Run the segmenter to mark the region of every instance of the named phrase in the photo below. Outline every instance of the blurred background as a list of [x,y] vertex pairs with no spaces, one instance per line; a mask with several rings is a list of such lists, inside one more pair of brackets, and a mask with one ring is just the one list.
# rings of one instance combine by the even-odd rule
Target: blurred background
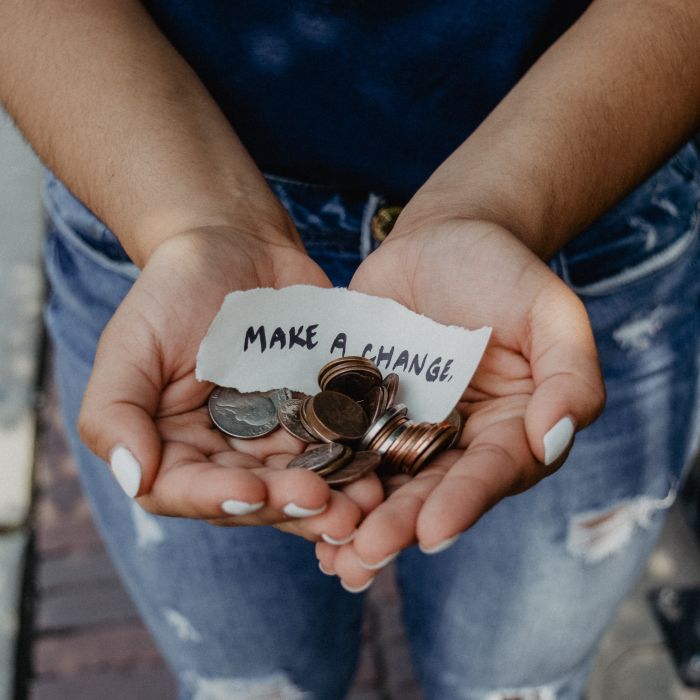
[[[41,166],[5,114],[0,111],[0,700],[135,700],[165,700],[175,697],[174,683],[110,565],[80,491],[64,439],[51,374],[51,350],[42,327],[41,312],[46,290],[40,259],[45,227],[40,195]],[[621,607],[616,622],[603,639],[588,692],[588,700],[700,700],[700,669],[700,550],[698,546],[700,488],[695,469],[682,497],[673,506],[666,528],[640,582]],[[417,700],[422,697],[413,675],[400,620],[398,600],[390,566],[372,587],[366,615],[361,659],[350,700]]]

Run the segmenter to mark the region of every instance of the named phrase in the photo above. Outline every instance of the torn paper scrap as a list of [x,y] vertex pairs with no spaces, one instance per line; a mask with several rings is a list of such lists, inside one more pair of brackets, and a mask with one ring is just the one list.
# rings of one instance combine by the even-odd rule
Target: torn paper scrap
[[400,386],[397,401],[407,405],[411,419],[435,422],[444,419],[458,401],[476,369],[488,342],[491,327],[469,330],[456,326],[446,326],[413,312],[395,301],[341,288],[326,288],[298,285],[277,290],[266,288],[234,292],[227,295],[197,353],[196,378],[245,392],[283,387],[313,395],[318,392],[317,375],[324,363],[339,357],[357,355],[373,360],[384,375],[394,371],[400,376]]

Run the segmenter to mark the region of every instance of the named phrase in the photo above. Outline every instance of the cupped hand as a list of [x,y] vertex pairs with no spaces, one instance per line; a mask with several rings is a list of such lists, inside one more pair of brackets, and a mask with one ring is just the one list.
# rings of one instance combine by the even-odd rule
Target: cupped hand
[[299,283],[330,287],[329,279],[294,241],[272,243],[238,230],[210,227],[180,234],[160,245],[149,259],[140,276],[103,332],[79,417],[80,437],[97,455],[111,462],[112,470],[125,491],[151,513],[201,519],[223,525],[271,524],[316,541],[323,535],[333,541],[348,539],[363,516],[383,498],[378,479],[366,479],[341,492],[331,490],[320,477],[303,469],[284,469],[291,458],[305,446],[281,429],[262,439],[249,441],[227,438],[212,426],[205,404],[213,385],[195,380],[196,352],[227,292],[260,287],[282,287]]
[[317,555],[324,570],[338,574],[347,586],[360,588],[397,552],[417,542],[425,552],[441,551],[499,500],[529,488],[561,466],[571,446],[574,432],[592,422],[602,410],[605,394],[592,332],[582,303],[548,267],[509,232],[491,223],[468,220],[446,220],[424,223],[410,230],[402,229],[400,218],[394,231],[359,267],[350,287],[369,294],[393,298],[409,308],[445,324],[453,324],[473,329],[486,325],[494,327],[487,350],[459,406],[466,421],[458,447],[442,454],[414,479],[398,478],[388,487],[386,500],[365,517],[352,543],[339,548],[317,543]]

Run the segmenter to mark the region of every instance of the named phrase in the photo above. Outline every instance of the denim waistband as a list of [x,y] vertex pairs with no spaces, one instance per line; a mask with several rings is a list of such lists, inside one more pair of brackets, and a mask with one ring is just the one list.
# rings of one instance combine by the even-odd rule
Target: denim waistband
[[[364,258],[374,246],[370,224],[375,213],[386,201],[380,193],[349,191],[339,192],[327,186],[296,181],[272,175],[265,175],[268,184],[288,212],[307,249],[322,249],[329,254],[353,254]],[[72,193],[50,170],[45,169],[43,197],[47,211],[53,223],[58,226],[68,235],[102,254],[117,263],[130,263],[130,259],[111,230]]]
[[[644,269],[644,261],[671,253],[682,245],[681,239],[697,227],[700,195],[700,162],[696,149],[689,143],[633,192],[567,245],[552,261],[551,267],[576,290],[596,289],[630,269]],[[329,186],[301,182],[266,174],[269,186],[285,207],[312,257],[340,258],[349,266],[351,259],[361,261],[377,244],[371,236],[371,220],[379,208],[387,204],[383,194],[364,191],[338,191]],[[74,245],[134,278],[139,274],[112,232],[48,170],[45,179],[44,198],[49,215],[57,229]]]

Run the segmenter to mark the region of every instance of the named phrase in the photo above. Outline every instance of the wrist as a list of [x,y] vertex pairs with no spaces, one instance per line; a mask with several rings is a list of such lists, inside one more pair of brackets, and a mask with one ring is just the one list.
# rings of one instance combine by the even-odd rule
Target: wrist
[[214,206],[191,206],[191,202],[180,210],[171,210],[167,212],[154,212],[143,218],[130,233],[119,237],[130,257],[139,267],[143,267],[157,250],[172,240],[183,241],[202,238],[215,242],[245,240],[247,244],[292,246],[302,249],[301,241],[292,222],[286,212],[277,201],[257,202],[248,197],[239,202],[233,201],[234,206],[223,206],[219,203],[208,203]]
[[567,237],[552,224],[544,199],[535,196],[530,192],[508,192],[487,181],[455,179],[451,183],[439,176],[439,170],[414,196],[404,209],[397,223],[397,232],[439,225],[451,221],[473,222],[493,225],[508,232],[544,261],[549,260],[567,241]]

